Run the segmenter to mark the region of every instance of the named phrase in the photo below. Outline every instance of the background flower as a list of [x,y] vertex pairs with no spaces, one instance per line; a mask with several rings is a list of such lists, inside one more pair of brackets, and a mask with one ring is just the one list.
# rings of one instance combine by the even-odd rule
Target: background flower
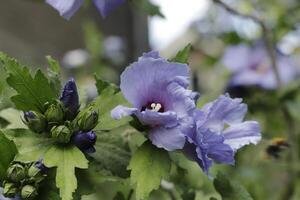
[[[256,85],[263,88],[268,89],[273,89],[277,88],[276,80],[269,57],[262,43],[263,42],[258,42],[254,45],[250,46],[242,44],[235,46],[229,46],[225,51],[224,55],[222,59],[223,64],[233,73],[230,83],[230,86],[247,86]],[[295,79],[299,74],[299,70],[295,67],[293,62],[288,56],[284,55],[277,49],[277,59],[279,74],[281,79],[284,84],[286,84]]]
[[[82,5],[84,2],[84,0],[46,0],[46,2],[58,11],[60,15],[64,17],[66,19],[70,19],[78,10]],[[103,17],[106,17],[109,13],[115,9],[121,4],[125,2],[127,0],[93,0],[93,2]]]

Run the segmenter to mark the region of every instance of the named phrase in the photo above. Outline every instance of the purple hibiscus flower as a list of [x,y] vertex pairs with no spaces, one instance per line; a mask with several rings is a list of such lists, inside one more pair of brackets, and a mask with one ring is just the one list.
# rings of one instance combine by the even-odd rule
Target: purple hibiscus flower
[[63,104],[66,110],[66,115],[67,119],[73,119],[77,114],[79,107],[79,98],[76,84],[74,79],[73,78],[68,81],[67,82],[64,87],[61,95],[60,100]]
[[194,115],[195,123],[194,129],[190,130],[187,135],[187,142],[184,148],[184,151],[187,156],[198,163],[204,172],[208,173],[210,167],[212,166],[213,162],[229,164],[234,164],[234,155],[237,150],[242,147],[249,144],[257,144],[261,139],[260,129],[259,124],[255,121],[242,121],[247,111],[247,105],[240,102],[243,101],[239,98],[233,99],[226,95],[222,95],[216,100],[206,105],[200,110],[196,110]]
[[147,136],[152,142],[156,146],[170,151],[183,148],[185,141],[185,134],[184,136],[185,127],[189,125],[186,120],[188,116],[192,114],[195,108],[195,101],[198,96],[198,94],[187,89],[189,85],[189,67],[185,64],[175,63],[169,62],[159,56],[158,52],[150,52],[139,58],[138,62],[135,62],[124,71],[121,76],[121,83],[120,87],[124,97],[133,105],[133,109],[120,105],[113,109],[111,113],[114,119],[119,119],[125,116],[134,115],[138,118],[141,123],[151,128],[150,129]]
[[[267,89],[277,89],[277,84],[275,75],[272,69],[272,66],[267,53],[264,47],[261,42],[257,42],[254,46],[248,46],[243,44],[235,46],[231,46],[226,49],[222,60],[223,64],[233,73],[232,78],[229,85],[233,87],[238,86],[249,86],[253,85],[261,87]],[[279,74],[284,85],[295,79],[299,74],[299,70],[295,67],[293,62],[288,56],[284,55],[278,50],[277,53],[277,59]]]
[[[69,19],[77,12],[84,2],[84,0],[46,0],[47,3],[57,10],[60,14],[62,16],[66,19]],[[127,0],[93,0],[93,2],[103,17],[106,17],[108,14],[119,6]]]

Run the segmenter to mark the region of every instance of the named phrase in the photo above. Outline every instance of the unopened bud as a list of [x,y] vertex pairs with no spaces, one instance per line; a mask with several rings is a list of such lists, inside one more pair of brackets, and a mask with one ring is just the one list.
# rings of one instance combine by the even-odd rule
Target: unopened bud
[[27,112],[24,112],[24,119],[23,121],[29,128],[30,129],[35,132],[40,133],[44,131],[46,127],[46,122],[45,117],[41,114],[37,112],[31,111]]
[[71,120],[72,120],[76,117],[79,107],[79,98],[77,90],[77,87],[74,79],[70,79],[64,86],[63,91],[61,95],[60,100],[63,104],[65,109],[65,115],[66,119]]
[[61,126],[54,126],[51,130],[51,134],[52,138],[56,140],[59,143],[65,143],[65,144],[70,142],[70,139],[72,135],[72,133],[68,127],[63,125],[59,125]]
[[83,111],[79,113],[75,120],[76,124],[77,125],[74,125],[78,127],[80,131],[84,131],[86,132],[91,130],[96,127],[96,126],[98,123],[98,112],[90,108],[87,108],[89,109]]
[[91,131],[87,132],[80,132],[76,133],[73,137],[73,142],[79,149],[85,153],[93,153],[97,150],[94,148],[95,142],[96,144],[97,137],[94,131]]
[[4,186],[3,191],[3,195],[6,197],[11,198],[15,197],[16,193],[17,195],[18,190],[16,186],[12,183],[5,183]]
[[61,123],[63,121],[64,117],[64,110],[62,104],[59,102],[54,102],[56,103],[50,104],[45,113],[45,117],[48,122],[51,123]]
[[30,200],[35,198],[38,194],[36,188],[34,186],[30,185],[26,185],[22,188],[21,193],[21,195],[22,199],[26,200]]
[[7,172],[7,176],[9,180],[16,183],[21,181],[26,178],[26,174],[25,169],[22,165],[17,163],[18,164],[14,164],[8,168]]

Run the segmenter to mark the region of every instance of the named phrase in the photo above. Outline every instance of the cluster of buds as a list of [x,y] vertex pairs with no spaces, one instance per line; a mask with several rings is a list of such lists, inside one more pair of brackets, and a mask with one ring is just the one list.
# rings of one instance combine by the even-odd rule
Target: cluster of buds
[[38,194],[37,189],[39,185],[40,182],[43,181],[46,176],[47,170],[47,168],[43,165],[41,161],[36,162],[26,163],[19,162],[13,161],[7,171],[7,177],[6,181],[3,182],[3,194],[5,197],[12,198],[19,196],[23,199],[26,200],[30,200],[35,198]]
[[85,109],[79,112],[79,98],[75,81],[72,79],[65,84],[60,99],[45,104],[45,112],[41,113],[33,111],[24,112],[24,123],[33,131],[39,133],[50,133],[49,137],[53,138],[57,143],[64,144],[68,144],[72,142],[74,144],[82,151],[86,153],[91,153],[95,152],[94,146],[97,138],[95,132],[91,130],[94,129],[98,122],[98,112],[91,107]]

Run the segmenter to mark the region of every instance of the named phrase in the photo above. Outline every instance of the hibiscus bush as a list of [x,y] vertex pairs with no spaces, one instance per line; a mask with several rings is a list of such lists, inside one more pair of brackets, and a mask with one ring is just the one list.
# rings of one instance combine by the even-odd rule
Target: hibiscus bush
[[[199,23],[193,23],[200,39],[180,49],[174,56],[166,57],[154,49],[143,53],[122,70],[117,84],[106,80],[98,73],[92,74],[97,94],[89,96],[83,91],[78,73],[75,78],[63,70],[63,63],[47,55],[47,70],[26,65],[4,52],[0,52],[0,92],[1,96],[0,113],[0,200],[97,200],[101,199],[110,200],[204,200],[299,199],[299,151],[300,87],[298,61],[292,56],[297,54],[297,48],[283,41],[292,33],[296,34],[297,26],[285,14],[290,11],[293,15],[300,5],[297,1],[286,4],[282,1],[256,1],[255,5],[237,2],[231,4],[226,1],[214,0],[210,11]],[[112,12],[118,12],[119,7],[127,5],[141,9],[151,16],[163,16],[158,6],[147,0],[136,1],[116,0],[92,0],[104,20]],[[84,4],[85,0],[45,0],[46,4],[53,8],[68,22]],[[86,41],[93,65],[102,62],[99,47],[100,34],[91,23],[86,23]],[[250,36],[240,31],[239,27],[221,28],[220,21],[224,15],[234,18],[232,24],[236,19],[241,24],[253,23],[257,33]],[[83,52],[72,52],[70,65],[75,65]],[[211,29],[197,29],[208,22]],[[210,46],[216,47],[211,51]]]

